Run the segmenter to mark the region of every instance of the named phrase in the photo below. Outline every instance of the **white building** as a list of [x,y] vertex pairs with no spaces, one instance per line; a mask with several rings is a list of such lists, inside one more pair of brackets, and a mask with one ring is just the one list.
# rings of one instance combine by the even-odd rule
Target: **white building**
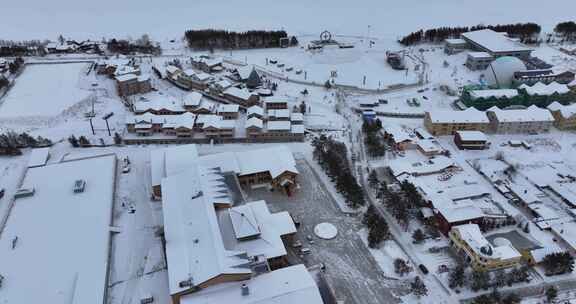
[[526,109],[510,110],[502,110],[497,107],[492,107],[486,111],[487,115],[490,120],[490,127],[491,131],[499,134],[506,133],[537,133],[548,132],[552,127],[554,123],[554,118],[549,110],[543,109],[533,105]]

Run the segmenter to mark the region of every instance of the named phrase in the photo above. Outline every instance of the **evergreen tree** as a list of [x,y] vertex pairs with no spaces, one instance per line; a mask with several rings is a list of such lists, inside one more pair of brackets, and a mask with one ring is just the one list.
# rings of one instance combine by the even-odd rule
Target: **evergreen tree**
[[570,253],[566,252],[557,252],[559,253],[554,253],[546,255],[541,263],[544,267],[546,275],[555,275],[567,273],[572,272],[574,268],[574,259]]
[[90,142],[86,137],[82,136],[80,136],[78,140],[79,146],[83,147],[87,147],[90,146]]
[[122,143],[122,138],[119,133],[115,132],[114,135],[114,141],[116,145],[121,145]]
[[521,298],[515,293],[510,293],[502,299],[501,303],[504,304],[518,304],[521,302]]
[[457,288],[458,287],[463,287],[465,283],[465,268],[463,264],[459,264],[449,272],[449,287],[453,289]]
[[546,298],[548,302],[551,302],[556,299],[558,295],[558,290],[553,286],[551,286],[546,290],[545,295],[546,293]]
[[375,170],[371,170],[370,175],[369,173],[368,179],[370,187],[375,188],[379,183],[379,181],[377,173]]
[[411,282],[411,292],[418,297],[424,296],[427,295],[428,291],[427,287],[426,286],[419,276],[416,276],[413,282]]
[[394,265],[395,273],[401,276],[403,276],[406,274],[407,274],[413,270],[411,268],[405,260],[397,258],[397,259],[394,260]]
[[69,143],[74,147],[79,147],[79,143],[77,139],[74,135],[71,135],[68,139]]
[[490,277],[488,273],[484,271],[478,271],[476,270],[472,272],[471,281],[471,289],[476,292],[477,291],[481,289],[486,289],[489,287],[490,281]]
[[416,229],[412,235],[413,241],[415,244],[419,244],[423,242],[425,238],[425,236],[422,230],[420,229]]

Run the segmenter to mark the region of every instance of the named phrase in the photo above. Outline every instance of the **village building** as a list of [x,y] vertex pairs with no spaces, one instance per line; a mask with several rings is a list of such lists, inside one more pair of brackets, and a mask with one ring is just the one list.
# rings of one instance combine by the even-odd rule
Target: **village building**
[[416,142],[416,149],[424,155],[430,157],[441,154],[445,151],[435,139],[421,139]]
[[177,100],[175,97],[163,94],[159,92],[152,92],[145,95],[139,96],[133,101],[132,105],[132,109],[135,114],[139,114],[150,113],[158,115],[177,115],[182,114],[186,111],[182,104],[182,102]]
[[401,151],[409,149],[416,148],[415,139],[405,130],[401,126],[395,125],[386,125],[383,129],[384,139],[388,140],[392,144],[394,149]]
[[151,83],[149,75],[143,75],[139,76],[135,74],[127,74],[116,77],[117,91],[119,96],[129,96],[139,94],[149,93],[152,89]]
[[491,244],[483,235],[478,225],[474,224],[466,224],[453,227],[449,234],[452,245],[461,253],[465,256],[475,270],[482,271],[518,266],[522,259],[522,255],[508,242],[494,242],[498,244]]
[[495,58],[506,56],[512,56],[524,59],[529,58],[532,50],[507,37],[505,33],[496,32],[490,29],[479,30],[467,32],[462,34],[461,37],[464,40],[475,49],[482,52],[486,52]]
[[537,133],[548,132],[552,127],[554,123],[554,118],[549,110],[539,108],[533,105],[526,109],[512,110],[502,110],[497,107],[492,107],[485,112],[490,120],[490,131],[500,134],[519,133]]
[[463,39],[462,39],[456,38],[458,39],[445,39],[444,52],[449,55],[451,55],[459,53],[468,48],[468,43]]
[[184,95],[182,104],[185,110],[189,112],[192,112],[197,113],[197,111],[201,108],[203,95],[201,93],[194,91]]
[[290,121],[291,116],[290,111],[289,109],[282,109],[276,110],[272,109],[267,111],[267,114],[266,119],[269,121],[280,121],[278,120],[286,121]]
[[426,161],[414,163],[404,160],[397,160],[389,164],[389,168],[391,175],[397,179],[400,179],[407,176],[412,176],[414,177],[431,175],[443,173],[447,172],[451,170],[458,170],[458,167],[454,161],[448,157],[440,155]]
[[240,184],[247,187],[255,185],[266,185],[289,194],[296,189],[298,172],[294,158],[290,150],[285,146],[279,145],[261,149],[238,152],[228,152],[199,156],[195,145],[191,144],[161,149],[152,151],[151,158],[152,190],[155,197],[161,197],[163,192],[161,182],[163,178],[183,171],[197,161],[211,166],[220,168],[222,172],[234,172]]
[[130,65],[131,61],[132,60],[122,57],[118,58],[117,58],[105,60],[100,60],[95,63],[95,69],[97,73],[98,74],[103,75],[107,75],[111,77],[115,75],[116,70],[124,66],[126,66]]
[[576,129],[576,104],[563,105],[558,102],[552,102],[548,107],[548,109],[551,113],[555,120],[554,124],[557,128],[562,129]]
[[457,226],[469,224],[475,224],[480,225],[483,223],[485,216],[484,212],[469,199],[458,201],[457,205],[449,199],[444,200],[437,200],[433,202],[434,209],[438,230],[445,235],[449,234],[450,230]]
[[287,101],[283,100],[277,100],[268,99],[264,100],[264,107],[266,110],[277,109],[288,109],[288,105]]
[[240,105],[244,107],[248,107],[256,105],[260,105],[260,98],[258,94],[252,93],[245,89],[240,89],[236,87],[231,87],[223,92],[223,97],[232,102]]
[[220,104],[218,107],[217,113],[225,119],[228,120],[233,120],[238,119],[239,115],[240,108],[239,105],[235,104]]
[[292,125],[303,125],[304,123],[304,114],[296,112],[292,112],[290,116],[290,119],[292,123]]
[[484,70],[488,68],[494,59],[494,57],[488,53],[486,52],[469,52],[467,55],[467,59],[465,64],[469,69],[474,71],[479,70]]
[[559,73],[555,73],[550,69],[539,69],[541,70],[536,70],[518,71],[514,73],[513,83],[518,86],[524,84],[531,86],[539,82],[545,84],[549,84],[553,82],[556,82],[560,84],[568,84],[575,80],[575,75],[572,71],[567,71]]
[[191,58],[191,63],[193,67],[202,71],[206,73],[211,74],[216,72],[220,72],[224,70],[223,63],[223,58],[214,58],[207,56],[197,56]]
[[[0,252],[2,259],[1,276],[3,280],[1,288],[2,303],[36,303],[40,302],[53,303],[106,303],[111,261],[109,253],[112,245],[112,216],[116,189],[117,167],[116,154],[101,154],[99,155],[78,157],[71,159],[66,158],[54,163],[37,166],[27,169],[22,181],[21,193],[28,193],[13,198],[18,202],[13,207],[11,216],[7,218],[1,241]],[[43,282],[34,288],[35,292],[23,292],[30,284],[32,276],[36,280]],[[30,227],[32,222],[35,228]]]
[[485,113],[479,111],[474,108],[469,108],[465,110],[457,112],[451,111],[444,111],[440,110],[436,111],[429,111],[425,113],[424,124],[426,128],[433,136],[448,135],[452,135],[459,131],[478,131],[485,132],[488,128],[490,122]]
[[253,117],[261,119],[264,117],[264,111],[262,107],[258,106],[254,105],[256,106],[252,106],[247,109],[247,117],[248,119]]
[[460,98],[460,102],[464,104],[467,107],[473,107],[480,110],[484,110],[494,106],[504,108],[510,105],[523,104],[524,100],[523,98],[516,89],[494,89],[472,90],[465,89]]
[[[272,297],[276,300],[284,297],[285,289],[256,292],[259,280],[274,285],[270,280],[286,272],[300,272],[305,269],[288,265],[286,247],[291,245],[296,228],[289,212],[271,213],[265,201],[249,202],[239,206],[235,205],[225,178],[225,171],[215,163],[201,160],[193,147],[184,146],[173,151],[171,166],[178,165],[179,169],[161,177],[164,223],[166,239],[166,251],[170,294],[174,303],[200,303],[207,299],[221,301],[225,299],[253,299],[257,302]],[[229,286],[235,282],[239,282],[235,289],[239,296],[232,296],[217,286]],[[312,289],[312,303],[318,303],[319,294]],[[250,296],[249,288],[253,288],[254,297]],[[219,289],[217,293],[208,292],[214,288]],[[194,268],[191,263],[203,266]],[[231,156],[227,153],[220,156]],[[243,285],[242,290],[236,288]]]
[[454,142],[459,149],[464,150],[479,150],[488,149],[489,145],[487,136],[481,131],[457,131],[454,136]]
[[264,124],[262,120],[256,117],[252,117],[247,119],[245,127],[246,129],[246,134],[248,138],[250,138],[254,139],[259,137],[262,133],[263,128]]
[[178,74],[175,81],[182,86],[188,89],[192,89],[202,91],[208,88],[209,83],[212,78],[211,75],[203,73],[197,73],[191,69],[186,69]]

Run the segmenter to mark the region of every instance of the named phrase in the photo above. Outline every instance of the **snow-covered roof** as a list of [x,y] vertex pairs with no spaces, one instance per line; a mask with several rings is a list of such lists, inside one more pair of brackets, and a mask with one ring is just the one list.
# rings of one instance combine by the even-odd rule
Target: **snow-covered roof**
[[224,79],[223,79],[219,81],[214,84],[224,89],[226,89],[232,86],[234,84],[228,80]]
[[48,147],[44,147],[46,148],[38,148],[32,149],[30,157],[28,161],[28,168],[38,167],[43,166],[46,164],[49,157],[49,152],[50,148]]
[[165,121],[162,126],[162,128],[184,128],[193,129],[196,116],[194,113],[187,112],[179,115],[166,115]]
[[[2,266],[0,272],[4,279],[1,289],[2,303],[67,303],[72,304],[95,303],[104,303],[106,291],[108,287],[107,275],[109,263],[110,226],[115,184],[116,164],[116,156],[111,154],[66,161],[28,169],[23,182],[23,188],[35,189],[35,193],[31,196],[18,198],[0,238],[0,258]],[[80,180],[85,181],[84,192],[74,193],[75,183]]]
[[192,69],[185,69],[183,72],[184,75],[188,77],[192,77],[196,76],[197,73]]
[[262,129],[263,127],[263,121],[260,119],[256,117],[250,117],[246,122],[245,128],[252,127],[256,127]]
[[489,120],[484,112],[482,112],[472,107],[470,107],[463,111],[437,110],[428,112],[430,116],[432,123],[489,123]]
[[218,113],[238,113],[240,108],[239,109],[239,105],[235,104],[220,104],[218,108]]
[[230,87],[224,91],[224,93],[241,99],[246,100],[250,98],[250,96],[255,95],[246,89],[240,89],[236,87]]
[[264,102],[265,105],[272,104],[280,104],[287,103],[287,101],[285,100],[272,99],[268,99],[264,100]]
[[[304,265],[300,264],[283,268],[256,276],[250,280],[237,282],[225,283],[190,294],[183,296],[180,301],[181,304],[201,304],[224,303],[251,304],[291,304],[295,303],[322,304],[323,302],[317,287],[316,283]],[[242,295],[241,289],[244,283],[249,290],[248,295]]]
[[443,150],[436,140],[426,139],[421,139],[423,140],[418,140],[416,144],[421,150],[427,153],[441,152]]
[[480,208],[474,205],[469,204],[463,205],[444,204],[440,204],[436,209],[449,223],[455,223],[467,221],[481,218],[485,215]]
[[291,133],[296,134],[303,134],[305,133],[305,129],[304,125],[298,125],[292,124],[291,127]]
[[302,113],[294,112],[290,115],[290,120],[293,122],[302,122],[304,119],[304,115]]
[[460,38],[454,39],[447,38],[449,39],[445,39],[445,42],[449,44],[466,44],[467,42],[463,39],[458,39]]
[[570,90],[567,85],[556,83],[558,82],[553,82],[549,84],[546,84],[539,82],[531,86],[524,84],[520,85],[518,89],[525,89],[528,95],[532,95],[549,96],[555,94],[565,94],[571,91]]
[[138,79],[138,76],[135,74],[126,74],[118,76],[115,77],[118,82],[125,82]]
[[291,122],[289,121],[268,121],[266,125],[267,125],[267,130],[280,131],[290,131],[291,129]]
[[186,94],[183,99],[183,104],[187,106],[192,106],[196,107],[200,105],[203,96],[201,93],[197,92],[192,92],[187,94]]
[[496,32],[490,29],[482,29],[484,30],[470,31],[472,32],[463,33],[462,37],[467,39],[481,46],[490,52],[495,53],[501,52],[520,51],[529,51],[530,49],[522,46],[513,41],[508,38],[502,33]]
[[554,244],[550,244],[545,247],[534,249],[530,251],[530,253],[533,258],[535,263],[539,263],[542,262],[547,255],[555,253],[559,253],[566,252],[563,250],[558,246]]
[[264,115],[264,111],[262,107],[256,105],[249,107],[247,110],[247,115],[249,116],[253,114],[257,115],[262,116]]
[[559,237],[570,246],[572,250],[576,250],[576,222],[572,221],[559,221],[561,222],[556,222],[550,226],[551,230]]
[[466,54],[470,57],[478,59],[485,58],[492,58],[494,57],[490,54],[486,52],[469,52]]
[[[520,254],[513,246],[509,244],[498,246],[489,243],[482,233],[478,225],[474,224],[466,224],[453,227],[451,228],[457,231],[461,237],[477,255],[492,259],[502,259],[504,260],[520,258]],[[493,254],[488,254],[489,250],[491,250]]]
[[508,187],[512,193],[513,192],[524,204],[529,205],[536,203],[540,203],[543,201],[542,200],[538,198],[538,194],[539,193],[535,192],[535,188],[530,186],[524,186],[514,183],[509,183]]
[[228,209],[219,210],[219,223],[226,249],[229,248],[239,251],[245,251],[250,257],[257,256],[263,256],[268,259],[285,256],[287,252],[281,237],[287,235],[296,233],[296,228],[291,216],[287,211],[272,214],[268,208],[266,201],[260,200]]
[[576,104],[564,105],[560,104],[559,102],[555,101],[548,106],[549,111],[559,111],[562,116],[566,119],[569,119],[576,116]]
[[425,128],[420,127],[415,129],[414,128],[414,133],[421,137],[423,139],[434,139],[434,136],[428,132]]
[[118,79],[118,77],[125,75],[134,74],[138,74],[140,73],[140,69],[137,67],[132,66],[128,65],[122,65],[124,66],[120,66],[115,70],[114,74],[116,79]]
[[398,143],[409,141],[413,141],[413,139],[407,131],[405,130],[400,126],[396,124],[390,124],[385,126],[384,127],[384,132],[392,136],[395,142]]
[[525,109],[503,110],[495,106],[486,111],[492,112],[498,121],[499,122],[553,122],[554,118],[549,110],[543,109],[533,105]]
[[458,134],[462,141],[488,141],[487,137],[483,132],[479,131],[457,131],[456,133]]
[[175,97],[167,95],[157,92],[152,92],[145,95],[139,97],[133,104],[133,108],[135,113],[140,113],[145,112],[151,110],[159,111],[165,109],[170,111],[179,112],[183,112],[184,110],[181,102],[177,101]]
[[160,185],[163,178],[183,172],[189,168],[195,166],[195,163],[198,156],[196,145],[192,144],[186,145],[177,146],[154,150],[151,153],[151,172],[152,184],[153,186]]
[[556,194],[560,196],[570,204],[572,205],[576,205],[576,187],[572,184],[561,184],[556,182],[552,182],[547,185],[556,193]]
[[196,163],[183,172],[175,175],[170,175],[162,180],[164,227],[166,242],[166,257],[168,265],[169,291],[173,295],[189,289],[225,274],[250,276],[251,272],[248,259],[244,252],[227,250],[224,245],[217,218],[216,211],[216,205],[230,205],[231,201],[228,195],[226,186],[218,170],[203,168]]
[[487,90],[470,90],[469,93],[472,98],[472,99],[485,98],[483,99],[494,98],[512,98],[516,96],[518,96],[518,90],[514,89],[489,89]]
[[427,161],[423,162],[414,163],[407,161],[403,159],[397,159],[390,162],[389,166],[394,175],[398,176],[405,173],[413,175],[423,175],[436,173],[451,167],[456,166],[453,160],[447,157],[443,156],[436,156],[436,157]]
[[172,74],[176,73],[177,72],[181,70],[177,67],[173,65],[169,65],[165,67],[167,68],[165,69],[167,73]]

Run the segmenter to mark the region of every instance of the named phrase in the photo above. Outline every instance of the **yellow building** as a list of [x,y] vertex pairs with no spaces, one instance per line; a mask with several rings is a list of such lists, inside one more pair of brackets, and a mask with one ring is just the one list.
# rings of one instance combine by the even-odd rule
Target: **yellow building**
[[562,129],[576,129],[576,104],[565,106],[557,102],[554,102],[548,106],[548,108],[552,114],[555,120],[554,124],[557,128]]
[[479,111],[474,108],[469,108],[463,111],[448,111],[444,110],[427,112],[425,113],[424,124],[427,130],[434,136],[445,135],[452,135],[459,131],[478,131],[485,132],[489,129],[490,121],[484,112]]
[[466,256],[466,259],[474,269],[482,271],[510,267],[518,265],[523,256],[509,243],[491,244],[483,235],[478,225],[474,224],[466,224],[464,225],[456,226],[451,229],[449,236],[452,244],[458,251]]

